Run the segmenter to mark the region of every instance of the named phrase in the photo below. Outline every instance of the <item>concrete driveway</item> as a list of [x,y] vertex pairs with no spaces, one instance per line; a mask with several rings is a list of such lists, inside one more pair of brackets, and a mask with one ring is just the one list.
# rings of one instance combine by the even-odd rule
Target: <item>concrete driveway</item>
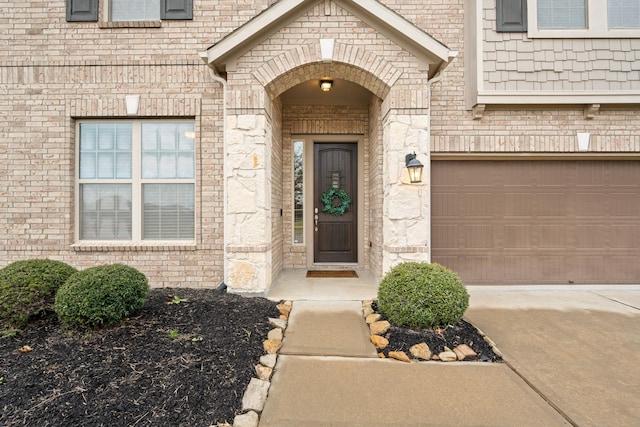
[[512,369],[534,390],[572,424],[582,426],[640,426],[640,366],[638,359],[640,352],[640,286],[589,287],[470,287],[471,303],[465,317],[494,340]]

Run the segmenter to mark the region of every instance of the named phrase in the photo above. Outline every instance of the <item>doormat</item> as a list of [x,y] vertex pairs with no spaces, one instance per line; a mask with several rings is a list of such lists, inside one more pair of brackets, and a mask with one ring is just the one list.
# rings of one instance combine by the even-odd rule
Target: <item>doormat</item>
[[357,273],[353,270],[308,270],[306,276],[308,278],[358,278]]

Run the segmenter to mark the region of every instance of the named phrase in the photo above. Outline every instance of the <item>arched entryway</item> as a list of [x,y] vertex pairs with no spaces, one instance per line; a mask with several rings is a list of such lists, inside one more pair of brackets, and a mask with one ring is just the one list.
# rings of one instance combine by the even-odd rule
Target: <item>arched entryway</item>
[[[416,151],[425,167],[425,176],[429,176],[429,81],[446,63],[450,55],[447,48],[381,4],[362,5],[338,0],[329,2],[305,1],[301,3],[284,0],[274,5],[202,54],[203,58],[218,75],[225,88],[224,126],[225,214],[225,282],[234,292],[265,293],[277,275],[285,269],[306,268],[319,264],[350,265],[373,272],[376,278],[393,265],[404,260],[429,260],[429,188],[427,183],[410,184],[406,173],[405,155]],[[332,188],[339,189],[348,184],[347,194],[354,194],[352,215],[348,224],[337,221],[329,226],[341,237],[327,243],[332,252],[349,252],[349,257],[319,257],[318,239],[315,235],[315,208],[320,209],[318,198]],[[295,144],[302,146],[302,164],[308,176],[302,187],[300,216],[296,218],[294,164]],[[320,79],[334,80],[336,99],[333,103],[319,103],[311,92],[318,94]],[[338,16],[343,26],[322,26],[319,34],[317,22],[329,22]],[[349,88],[367,96],[346,95]],[[352,230],[348,238],[341,239],[349,226]],[[334,165],[350,165],[346,171]],[[304,91],[296,103],[291,100]],[[337,92],[341,83],[345,92]]]

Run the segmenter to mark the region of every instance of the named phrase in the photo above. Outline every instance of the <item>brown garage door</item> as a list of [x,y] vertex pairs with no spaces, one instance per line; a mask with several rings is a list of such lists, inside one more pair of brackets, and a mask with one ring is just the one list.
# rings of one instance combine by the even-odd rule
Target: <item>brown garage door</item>
[[454,269],[467,284],[477,284],[640,283],[640,161],[436,161],[432,162],[432,260]]

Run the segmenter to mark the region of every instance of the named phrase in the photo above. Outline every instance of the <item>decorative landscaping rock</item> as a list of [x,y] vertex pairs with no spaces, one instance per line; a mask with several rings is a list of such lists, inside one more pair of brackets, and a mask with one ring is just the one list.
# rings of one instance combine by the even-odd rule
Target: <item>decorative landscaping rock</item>
[[287,325],[287,321],[282,319],[272,318],[267,319],[269,320],[270,325],[271,325],[277,328],[284,329],[282,330],[286,329]]
[[283,330],[279,328],[274,328],[268,332],[268,339],[273,340],[282,340],[283,338]]
[[370,340],[371,338],[371,341],[377,349],[382,350],[383,350],[388,346],[389,342],[387,339],[381,336],[377,335],[371,335]]
[[242,411],[252,411],[261,412],[265,404],[270,383],[256,378],[252,378],[242,400]]
[[381,319],[382,316],[380,314],[376,313],[369,314],[371,315],[366,316],[365,320],[367,324],[371,324]]
[[453,352],[457,355],[457,359],[461,361],[476,358],[478,354],[467,345],[466,344],[462,344],[453,349]]
[[439,353],[438,357],[440,358],[438,359],[444,362],[449,362],[456,361],[457,359],[457,354],[452,351],[446,351]]
[[268,355],[261,356],[260,359],[260,364],[261,364],[266,367],[270,368],[274,368],[277,360],[277,355],[275,354],[266,354]]
[[363,315],[366,317],[374,313],[373,309],[372,309],[371,305],[368,305],[363,307]]
[[410,358],[404,352],[400,351],[392,351],[388,353],[389,357],[397,360],[409,363],[411,362]]
[[282,304],[278,304],[276,307],[279,311],[280,315],[285,316],[288,318],[291,310],[292,306],[291,304],[281,303]]
[[282,345],[282,340],[268,339],[263,342],[263,347],[265,351],[269,354],[276,354],[281,347]]
[[256,364],[255,369],[258,379],[265,381],[269,380],[273,372],[273,369],[262,365],[260,364]]
[[251,411],[241,415],[237,415],[234,419],[233,427],[257,427],[259,422],[259,417],[257,413],[253,411]]
[[370,324],[370,330],[372,335],[381,335],[387,332],[391,326],[389,322],[387,321],[377,321]]
[[430,360],[432,356],[432,353],[429,347],[426,343],[420,343],[413,346],[409,350],[413,357],[419,359],[426,360]]

